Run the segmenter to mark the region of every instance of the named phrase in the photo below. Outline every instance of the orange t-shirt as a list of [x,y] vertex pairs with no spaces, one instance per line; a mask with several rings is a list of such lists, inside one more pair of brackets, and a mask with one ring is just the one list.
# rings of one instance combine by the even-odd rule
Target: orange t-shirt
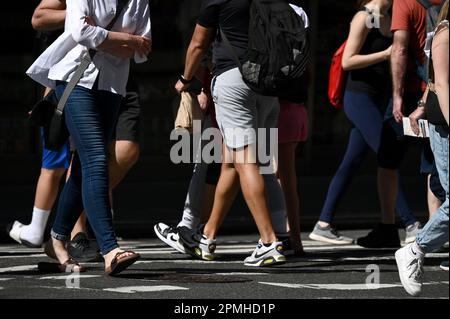
[[425,57],[424,48],[426,40],[426,31],[427,21],[426,23],[427,11],[417,0],[396,0],[393,2],[392,21],[391,30],[394,32],[400,30],[409,31],[410,36],[409,49],[409,58],[405,82],[405,91],[410,92],[415,92],[424,91],[425,87],[425,84],[417,74],[417,65],[425,63]]

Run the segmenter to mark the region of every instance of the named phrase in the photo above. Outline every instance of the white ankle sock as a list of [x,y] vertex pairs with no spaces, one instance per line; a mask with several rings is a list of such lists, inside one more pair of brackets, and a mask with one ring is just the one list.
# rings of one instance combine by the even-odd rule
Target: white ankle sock
[[43,239],[43,235],[45,230],[48,218],[50,214],[50,210],[44,210],[34,207],[33,211],[32,220],[30,224],[24,227],[21,231],[20,236],[21,240],[24,240],[34,245],[38,245],[42,244]]

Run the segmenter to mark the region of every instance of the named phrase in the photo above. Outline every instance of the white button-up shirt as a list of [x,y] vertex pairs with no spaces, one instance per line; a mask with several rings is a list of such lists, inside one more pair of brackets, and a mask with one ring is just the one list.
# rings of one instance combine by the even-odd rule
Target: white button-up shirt
[[[67,0],[65,31],[33,64],[26,72],[32,79],[47,87],[55,88],[57,81],[70,81],[82,59],[89,49],[96,49],[106,38],[109,31],[105,29],[115,16],[117,0]],[[99,50],[78,84],[91,90],[98,76],[98,89],[107,91],[125,96],[129,70],[129,59],[120,58]],[[150,12],[148,0],[129,0],[111,30],[112,31],[122,32],[151,38],[151,31]],[[86,16],[93,18],[97,26],[91,26],[84,21]],[[147,58],[141,57],[136,54],[134,58],[137,63],[145,62]]]

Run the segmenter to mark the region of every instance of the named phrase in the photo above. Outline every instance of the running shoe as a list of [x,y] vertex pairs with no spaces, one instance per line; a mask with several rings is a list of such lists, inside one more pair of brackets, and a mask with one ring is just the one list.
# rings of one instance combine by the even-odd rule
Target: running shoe
[[449,260],[445,261],[440,264],[440,268],[443,270],[448,272],[449,270],[449,261],[447,261]]
[[28,226],[26,225],[25,225],[16,220],[8,225],[6,230],[9,236],[18,243],[30,248],[38,248],[42,247],[42,241],[34,243],[28,241],[21,238],[21,233],[24,227]]
[[272,243],[268,246],[264,245],[260,239],[255,250],[253,251],[252,255],[246,258],[243,264],[247,266],[258,267],[271,266],[277,264],[281,264],[286,262],[286,257],[282,254],[283,250],[282,242],[277,241]]
[[419,252],[414,252],[413,247],[414,243],[411,243],[396,251],[395,256],[396,261],[398,268],[399,276],[402,284],[407,293],[413,296],[417,296],[421,293],[422,287],[422,283],[421,279],[423,274],[423,270],[424,254]]
[[69,256],[77,262],[99,262],[103,260],[98,243],[93,239],[89,239],[85,233],[79,232],[74,236],[72,240],[68,242],[66,246]]
[[401,247],[400,242],[398,231],[395,225],[385,224],[380,223],[377,227],[372,230],[367,236],[363,237],[357,239],[356,243],[360,246],[367,248],[397,248]]
[[341,236],[337,230],[329,225],[326,227],[321,227],[318,222],[317,222],[312,232],[310,233],[309,238],[312,240],[326,243],[339,245],[342,244],[351,244],[355,241],[352,238]]
[[207,237],[203,234],[203,230],[204,226],[202,225],[194,231],[184,226],[179,227],[179,238],[184,247],[186,252],[195,257],[202,260],[210,261],[215,259],[216,241],[215,239],[211,239]]
[[180,241],[180,240],[177,227],[171,227],[163,223],[159,223],[154,226],[154,230],[159,239],[165,243],[179,252],[184,254],[187,252],[186,251],[183,245]]

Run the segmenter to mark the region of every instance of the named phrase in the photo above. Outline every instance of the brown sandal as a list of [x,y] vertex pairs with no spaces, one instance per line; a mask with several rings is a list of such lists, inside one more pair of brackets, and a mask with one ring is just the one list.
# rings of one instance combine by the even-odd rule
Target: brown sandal
[[[85,272],[86,270],[86,268],[82,266],[74,260],[70,258],[65,262],[64,263],[59,265],[59,268],[61,272],[71,272],[69,273],[78,272]],[[78,267],[78,270],[75,270],[75,267]]]
[[51,237],[44,245],[44,252],[48,257],[52,259],[57,260],[56,254],[53,247],[52,241]]
[[[111,262],[111,265],[105,269],[106,274],[112,276],[117,274],[121,272],[133,264],[140,258],[140,254],[136,253],[132,251],[123,251],[117,253]],[[120,258],[123,254],[127,254],[126,253],[132,254],[131,255],[124,257]]]

